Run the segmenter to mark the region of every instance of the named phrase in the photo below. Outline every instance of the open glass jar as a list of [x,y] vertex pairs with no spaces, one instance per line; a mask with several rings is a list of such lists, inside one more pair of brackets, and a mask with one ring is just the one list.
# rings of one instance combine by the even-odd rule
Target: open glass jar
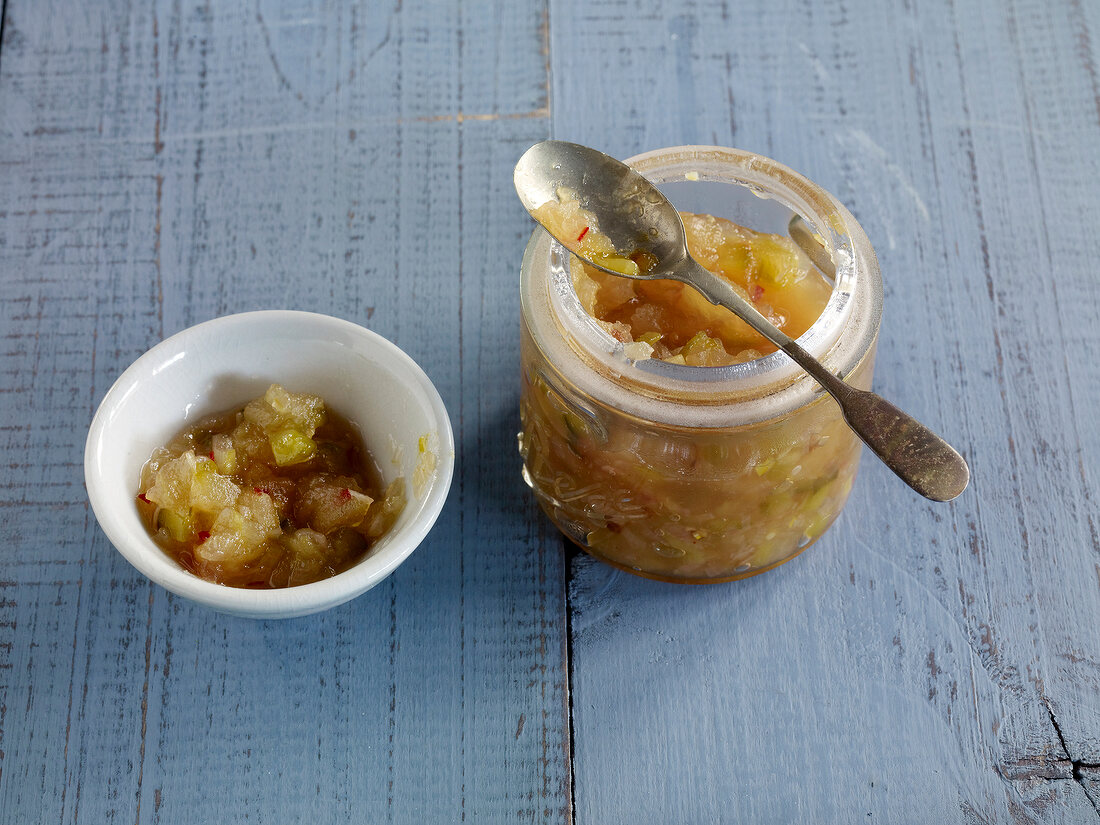
[[[845,504],[857,470],[861,444],[845,424],[836,404],[782,352],[725,367],[696,367],[650,359],[630,361],[620,344],[584,310],[573,286],[570,254],[539,227],[527,246],[521,269],[522,475],[555,525],[591,555],[632,573],[668,581],[699,583],[733,580],[765,571],[797,555],[831,525]],[[792,170],[759,155],[718,147],[673,147],[636,156],[626,162],[659,186],[679,210],[720,216],[757,231],[785,234],[791,217],[800,214],[820,240],[836,268],[833,291],[820,317],[798,340],[802,346],[855,387],[870,387],[882,304],[881,276],[873,249],[859,224],[833,196]]]

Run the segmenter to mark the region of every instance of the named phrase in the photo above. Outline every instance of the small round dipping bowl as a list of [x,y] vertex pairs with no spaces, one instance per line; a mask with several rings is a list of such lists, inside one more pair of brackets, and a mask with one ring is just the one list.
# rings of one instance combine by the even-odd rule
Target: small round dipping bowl
[[[260,311],[227,316],[193,326],[165,340],[137,359],[108,391],[93,420],[86,445],[84,466],[87,490],[96,518],[110,541],[135,568],[170,592],[226,613],[257,618],[290,618],[328,609],[360,595],[383,580],[421,543],[438,517],[448,493],[454,466],[454,441],[448,415],[438,392],[419,366],[392,342],[356,324],[324,315],[292,311]],[[152,454],[186,426],[210,414],[232,409],[262,395],[273,382],[295,391],[320,395],[331,408],[355,424],[380,470],[384,485],[404,477],[408,502],[397,521],[360,562],[333,577],[313,583],[278,589],[254,590],[219,585],[190,574],[156,545],[140,518],[135,501],[142,467]],[[421,455],[421,438],[434,459],[434,467]]]

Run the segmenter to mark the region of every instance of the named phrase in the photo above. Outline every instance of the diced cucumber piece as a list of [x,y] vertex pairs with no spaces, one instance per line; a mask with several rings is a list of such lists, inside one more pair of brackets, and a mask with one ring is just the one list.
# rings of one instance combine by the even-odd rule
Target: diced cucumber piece
[[316,444],[313,439],[296,429],[281,429],[269,433],[268,438],[278,466],[288,466],[309,460],[316,451]]
[[640,274],[640,270],[638,264],[631,259],[616,255],[609,255],[597,259],[593,259],[595,263],[615,272],[628,277],[636,276]]
[[158,526],[166,530],[172,539],[179,542],[187,542],[193,531],[193,523],[189,513],[183,514],[162,508],[158,515]]
[[773,285],[786,286],[798,279],[805,272],[792,241],[776,236],[762,234],[753,239],[753,255],[759,280]]

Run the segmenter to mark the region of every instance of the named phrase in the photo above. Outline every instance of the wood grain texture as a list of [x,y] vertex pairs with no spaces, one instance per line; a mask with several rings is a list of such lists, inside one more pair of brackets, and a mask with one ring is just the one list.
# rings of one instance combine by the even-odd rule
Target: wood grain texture
[[719,2],[618,4],[554,3],[551,15],[555,136],[591,143],[620,155],[679,143],[720,143],[760,151],[800,170],[839,196],[860,219],[880,254],[887,300],[875,382],[883,394],[954,439],[973,463],[974,488],[947,508],[921,502],[868,459],[844,517],[812,551],[783,569],[750,582],[691,591],[632,579],[579,558],[571,588],[577,822],[634,822],[659,809],[672,821],[1086,822],[1098,819],[1095,765],[1100,762],[1100,577],[1096,474],[1100,283],[1095,274],[1100,115],[1097,93],[1097,4],[1016,2],[990,4],[959,2],[734,4]]
[[[305,2],[87,4],[8,2],[0,69],[0,304],[3,308],[2,501],[11,540],[0,565],[0,809],[3,822],[405,822],[516,821],[565,822],[569,815],[563,570],[559,544],[521,493],[516,455],[515,270],[530,226],[511,196],[510,169],[522,149],[548,132],[544,8],[501,3],[466,6]],[[88,510],[81,484],[82,443],[95,406],[125,365],[157,340],[191,324],[234,311],[284,307],[320,311],[360,322],[398,343],[427,369],[450,409],[460,454],[452,496],[429,540],[389,579],[359,600],[316,617],[267,624],[218,616],[151,586],[110,548]]]
[[[1100,401],[1100,241],[1093,217],[1100,211],[1100,5],[1080,0],[896,0],[751,0],[345,3],[334,0],[83,2],[3,0],[0,70],[0,497],[10,552],[0,555],[0,821],[17,823],[368,822],[847,822],[1084,823],[1100,817],[1100,437],[1092,419]],[[623,156],[669,144],[713,142],[758,151],[800,170],[840,197],[863,223],[883,263],[887,304],[875,383],[883,394],[951,437],[972,461],[974,488],[948,507],[925,504],[867,459],[842,519],[808,554],[772,573],[740,584],[687,589],[638,580],[578,557],[563,563],[559,537],[536,512],[515,474],[517,267],[530,225],[511,192],[511,165],[527,145],[551,133]],[[125,365],[162,337],[218,314],[281,307],[320,311],[363,323],[404,347],[436,381],[453,418],[459,457],[452,497],[426,544],[374,592],[322,615],[284,622],[251,622],[215,615],[149,585],[104,540],[80,482],[83,440],[95,406]]]

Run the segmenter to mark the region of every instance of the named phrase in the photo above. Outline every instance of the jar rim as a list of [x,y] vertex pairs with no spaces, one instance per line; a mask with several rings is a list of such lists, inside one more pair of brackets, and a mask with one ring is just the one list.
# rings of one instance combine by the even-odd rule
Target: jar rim
[[[524,318],[535,342],[566,381],[602,403],[647,420],[689,427],[726,427],[748,424],[783,415],[821,396],[820,387],[780,350],[746,363],[722,367],[695,367],[648,359],[634,361],[624,356],[623,347],[581,305],[569,273],[570,254],[541,228],[536,228],[527,246],[521,270],[521,302]],[[835,197],[808,179],[774,160],[742,150],[710,146],[681,146],[655,150],[631,157],[625,162],[660,186],[679,186],[683,191],[714,183],[738,186],[803,218],[823,242],[836,268],[834,288],[821,314],[797,342],[833,371],[847,376],[872,351],[880,322],[882,298],[881,274],[871,245],[860,225]]]

